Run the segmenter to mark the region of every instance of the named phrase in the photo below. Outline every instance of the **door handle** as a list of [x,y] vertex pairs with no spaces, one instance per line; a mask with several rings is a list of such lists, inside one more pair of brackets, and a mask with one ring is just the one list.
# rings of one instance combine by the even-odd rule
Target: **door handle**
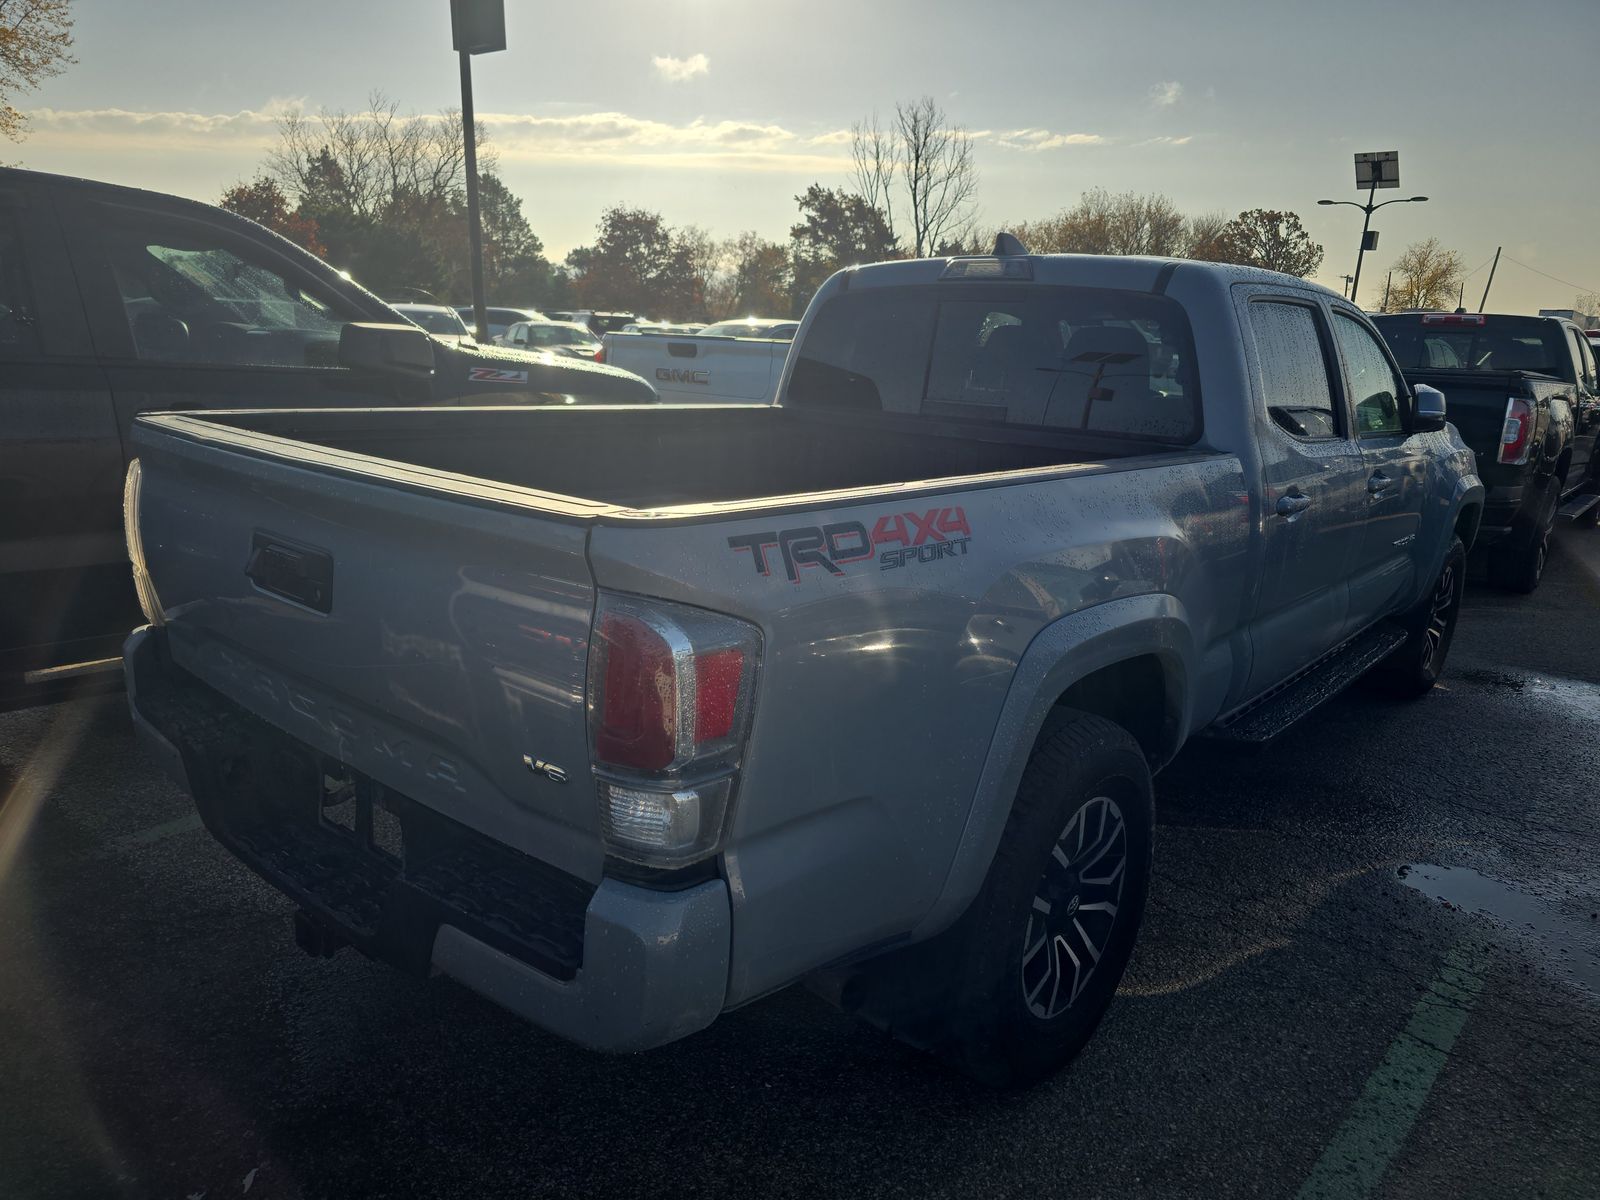
[[1393,481],[1380,471],[1370,477],[1367,484],[1368,494],[1376,498],[1393,486]]
[[1287,494],[1280,496],[1276,504],[1276,511],[1279,516],[1292,517],[1304,512],[1311,506],[1312,501],[1310,496],[1302,494]]

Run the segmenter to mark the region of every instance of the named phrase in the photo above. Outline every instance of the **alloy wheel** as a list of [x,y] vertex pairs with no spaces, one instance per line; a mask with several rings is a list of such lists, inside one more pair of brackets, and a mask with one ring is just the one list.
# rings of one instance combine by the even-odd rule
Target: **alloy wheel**
[[1048,1020],[1069,1009],[1081,995],[1110,946],[1122,897],[1128,858],[1128,835],[1122,811],[1114,800],[1102,794],[1087,801],[1074,813],[1057,839],[1038,885],[1026,920],[1020,978],[1025,1003],[1034,1016]]
[[1451,627],[1453,612],[1456,605],[1456,563],[1448,562],[1442,572],[1431,601],[1428,622],[1425,628],[1425,666],[1430,668],[1434,666],[1440,657]]

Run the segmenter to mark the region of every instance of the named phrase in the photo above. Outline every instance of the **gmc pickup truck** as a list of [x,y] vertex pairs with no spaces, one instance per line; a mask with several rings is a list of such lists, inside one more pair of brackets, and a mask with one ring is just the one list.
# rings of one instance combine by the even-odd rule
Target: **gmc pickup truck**
[[727,1010],[804,979],[848,1009],[1002,1087],[1040,1080],[1077,1053],[1110,1003],[1138,931],[1151,871],[1154,773],[1194,734],[1258,743],[1361,674],[1405,697],[1431,689],[1449,650],[1484,490],[1434,391],[1408,388],[1367,318],[1335,294],[1295,278],[1243,268],[1152,259],[1013,255],[896,262],[836,274],[813,299],[772,406],[158,414],[137,420],[127,499],[129,547],[148,620],[124,651],[133,716],[218,839],[297,904],[300,944],[321,954],[347,943],[410,970],[443,972],[550,1030],[597,1049],[641,1050],[693,1033]]
[[1546,563],[1553,526],[1558,515],[1591,525],[1600,511],[1600,459],[1595,453],[1600,427],[1600,392],[1594,355],[1582,331],[1572,322],[1555,318],[1512,315],[1427,312],[1378,316],[1373,321],[1387,340],[1407,380],[1444,391],[1453,423],[1476,455],[1488,492],[1477,544],[1485,551],[1491,580],[1509,590],[1529,594],[1538,587]]
[[0,169],[0,710],[37,703],[118,679],[120,645],[139,616],[124,552],[120,501],[132,420],[148,410],[484,403],[652,402],[653,392],[632,375],[542,354],[431,339],[395,310],[310,253],[243,217],[178,197],[22,170]]
[[798,323],[791,321],[761,320],[727,322],[710,326],[694,335],[647,332],[607,332],[596,360],[635,373],[653,385],[665,403],[719,403],[742,404],[771,402]]

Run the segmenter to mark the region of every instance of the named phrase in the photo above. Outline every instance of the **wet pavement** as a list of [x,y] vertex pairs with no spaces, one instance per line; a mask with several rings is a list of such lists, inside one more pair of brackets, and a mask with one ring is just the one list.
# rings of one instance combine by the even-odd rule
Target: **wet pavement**
[[1052,1083],[1018,1096],[989,1095],[836,1013],[798,987],[725,1017],[701,1035],[641,1057],[596,1057],[527,1026],[446,980],[415,981],[350,953],[315,962],[293,948],[288,904],[211,843],[179,795],[139,753],[116,698],[0,716],[0,1056],[0,1196],[306,1197],[405,1196],[972,1196],[1597,1197],[1600,1186],[1600,585],[1567,547],[1531,600],[1471,588],[1444,685],[1418,704],[1399,704],[1351,691],[1256,755],[1197,744],[1158,778],[1157,876],[1139,950],[1111,1014],[1081,1060]]

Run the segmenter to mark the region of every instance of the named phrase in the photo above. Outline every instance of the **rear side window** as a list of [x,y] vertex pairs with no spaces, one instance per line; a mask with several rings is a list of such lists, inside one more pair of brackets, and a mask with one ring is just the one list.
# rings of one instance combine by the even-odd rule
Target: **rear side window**
[[1341,435],[1316,310],[1306,305],[1284,302],[1253,302],[1249,309],[1266,410],[1276,423],[1294,436],[1305,438],[1329,438]]
[[1045,430],[1069,430],[1180,443],[1193,442],[1200,434],[1199,396],[1190,329],[1181,305],[1165,297],[1140,292],[1048,286],[937,285],[908,288],[874,288],[835,296],[822,307],[802,343],[784,403],[797,407],[857,408]]
[[1355,415],[1356,430],[1359,436],[1393,435],[1403,432],[1399,401],[1404,386],[1396,376],[1377,339],[1359,322],[1343,313],[1336,313],[1334,317],[1335,338],[1343,356]]

